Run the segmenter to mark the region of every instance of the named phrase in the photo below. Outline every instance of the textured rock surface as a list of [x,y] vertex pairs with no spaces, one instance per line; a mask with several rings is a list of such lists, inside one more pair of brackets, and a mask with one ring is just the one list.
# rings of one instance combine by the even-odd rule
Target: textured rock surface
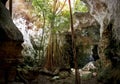
[[[120,36],[118,32],[120,31],[119,24],[120,15],[119,12],[120,2],[119,0],[115,0],[114,2],[111,0],[81,0],[84,1],[86,3],[89,9],[90,14],[97,20],[100,25],[100,37],[101,35],[100,44],[100,50],[99,52],[102,60],[106,60],[105,56],[104,55],[104,51],[108,46],[110,43],[111,38],[113,39],[117,39],[119,41]],[[106,65],[106,62],[105,63]]]
[[[93,16],[100,25],[100,35],[99,50],[99,54],[102,64],[103,67],[101,68],[105,68],[109,66],[110,68],[111,69],[107,69],[105,70],[109,70],[104,73],[105,74],[107,74],[107,77],[105,78],[106,80],[108,76],[108,80],[112,80],[110,81],[103,81],[108,83],[109,82],[115,84],[116,84],[120,83],[120,76],[116,74],[119,74],[120,72],[119,63],[120,65],[120,47],[119,49],[120,45],[119,46],[120,42],[120,33],[119,35],[120,29],[120,21],[119,23],[120,17],[120,0],[113,0],[115,1],[111,0],[81,0],[84,1],[86,3],[89,9],[89,13]],[[109,76],[108,74],[109,72]]]
[[22,47],[21,45],[23,41],[23,38],[21,33],[13,23],[13,22],[9,14],[9,12],[1,2],[0,0],[0,84],[5,84],[5,82],[7,83],[9,81],[14,81],[14,80],[16,73],[16,65],[20,63],[21,61],[22,63],[22,54],[21,56]]
[[82,38],[83,37],[87,37],[93,41],[92,43],[94,44],[98,44],[100,38],[100,34],[99,31],[100,25],[92,15],[91,16],[89,12],[83,12],[85,13],[81,12],[75,12],[74,15],[74,21],[75,19],[74,27],[77,32],[78,29],[81,33]]
[[[77,64],[82,65],[83,65],[82,67],[87,63],[90,61],[89,55],[90,57],[90,55],[93,56],[92,53],[93,53],[91,48],[95,45],[99,45],[98,44],[100,37],[100,35],[99,30],[100,26],[93,16],[89,14],[91,13],[88,12],[75,12],[73,16],[75,17],[73,18],[75,22],[74,23],[75,34],[76,38],[75,36],[76,44],[76,48],[77,54],[79,61],[77,62],[81,61],[81,62]],[[66,36],[67,42],[68,44],[66,45],[70,44],[69,40],[68,35],[66,35],[67,37]],[[85,58],[86,60],[86,61],[84,60]],[[70,45],[69,48],[70,50]],[[72,57],[71,55],[71,57],[70,60]]]
[[93,16],[91,16],[89,12],[84,12],[86,13],[80,12],[76,12],[75,11],[74,16],[76,23],[74,25],[76,29],[76,27],[81,28],[87,28],[92,26],[96,26],[95,27],[99,25],[96,20],[95,20]]

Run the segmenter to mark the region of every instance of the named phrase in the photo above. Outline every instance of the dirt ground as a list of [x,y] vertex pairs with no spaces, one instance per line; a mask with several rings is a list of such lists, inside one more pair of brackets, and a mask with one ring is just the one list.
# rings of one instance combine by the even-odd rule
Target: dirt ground
[[[75,84],[75,79],[74,75],[71,75],[68,77],[60,79],[55,79],[54,81],[51,77],[43,75],[39,75],[35,80],[29,80],[28,84]],[[81,84],[100,84],[102,83],[98,83],[96,78],[95,77],[90,79],[85,80],[81,80]],[[13,83],[7,83],[10,84],[24,84],[26,83],[15,82]]]
[[[51,79],[44,76],[40,75],[39,76],[36,80],[35,80],[30,83],[31,84],[75,84],[75,79],[74,75],[73,75],[69,77],[64,78],[64,79],[50,80]],[[90,78],[92,79],[85,80],[81,80],[81,84],[101,84],[99,83],[98,83],[96,78]]]

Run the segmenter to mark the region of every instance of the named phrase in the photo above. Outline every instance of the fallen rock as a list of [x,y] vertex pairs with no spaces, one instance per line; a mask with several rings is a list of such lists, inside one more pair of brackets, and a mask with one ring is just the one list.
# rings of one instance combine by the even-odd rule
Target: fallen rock
[[94,62],[89,62],[89,63],[85,65],[82,69],[84,72],[84,70],[87,71],[91,70],[95,70],[96,68],[93,63]]

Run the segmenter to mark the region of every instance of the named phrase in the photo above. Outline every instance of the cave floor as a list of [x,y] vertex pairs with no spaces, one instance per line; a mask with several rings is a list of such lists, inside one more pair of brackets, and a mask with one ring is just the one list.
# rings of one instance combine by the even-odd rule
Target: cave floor
[[[52,80],[51,77],[43,75],[39,75],[36,79],[32,80],[29,80],[28,84],[75,84],[75,79],[74,75],[72,75],[68,77],[65,78]],[[103,83],[98,83],[96,77],[93,78],[85,80],[81,80],[81,84],[101,84]],[[7,84],[25,84],[27,83],[17,82],[14,82],[10,83]]]

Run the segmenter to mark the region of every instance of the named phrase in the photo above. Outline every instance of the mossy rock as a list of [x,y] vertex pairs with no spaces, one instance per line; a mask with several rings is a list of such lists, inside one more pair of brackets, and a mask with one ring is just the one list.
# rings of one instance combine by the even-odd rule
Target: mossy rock
[[120,84],[120,69],[117,68],[107,67],[106,68],[102,70],[103,71],[99,73],[98,76],[98,81],[99,81],[105,84]]

